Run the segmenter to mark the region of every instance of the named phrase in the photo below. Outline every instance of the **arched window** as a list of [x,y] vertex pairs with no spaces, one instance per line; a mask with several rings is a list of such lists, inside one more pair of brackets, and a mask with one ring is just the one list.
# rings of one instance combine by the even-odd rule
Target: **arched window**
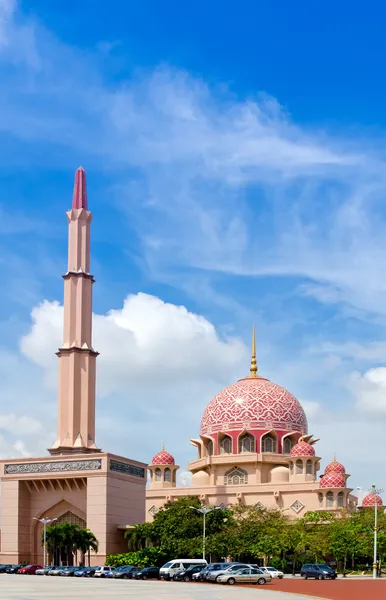
[[283,453],[286,454],[290,454],[291,451],[293,446],[293,443],[291,439],[292,438],[286,438],[284,439],[283,448]]
[[167,482],[171,482],[171,472],[170,468],[166,468],[164,471],[164,481]]
[[272,435],[268,435],[263,438],[262,445],[262,452],[276,452],[276,440]]
[[250,434],[246,433],[239,437],[239,453],[254,452],[255,450],[255,437]]
[[68,523],[75,525],[78,525],[80,528],[85,529],[86,527],[86,523],[84,520],[73,513],[69,511],[57,518],[55,524],[59,524]]
[[329,491],[326,495],[326,507],[329,508],[333,508],[333,492]]
[[343,508],[344,506],[344,494],[343,492],[339,492],[337,498],[337,504],[338,508]]
[[300,459],[296,461],[296,474],[302,474],[303,472],[303,463]]
[[156,468],[155,471],[155,481],[161,481],[161,479],[162,473],[160,468]]
[[213,454],[213,441],[211,440],[210,439],[207,443],[206,447],[208,456],[212,456]]
[[220,454],[230,454],[232,451],[232,441],[230,437],[228,436],[224,436],[220,443]]
[[312,460],[308,459],[306,463],[306,474],[309,475],[313,475],[313,465]]
[[321,506],[322,508],[324,499],[323,493],[319,493],[318,496],[320,508]]
[[224,485],[239,485],[248,483],[248,472],[243,469],[239,467],[235,467],[226,472],[224,478]]

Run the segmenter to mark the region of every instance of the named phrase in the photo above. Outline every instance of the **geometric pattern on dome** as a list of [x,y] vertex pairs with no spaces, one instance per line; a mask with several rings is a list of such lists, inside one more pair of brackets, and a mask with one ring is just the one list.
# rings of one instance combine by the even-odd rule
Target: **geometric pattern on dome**
[[362,507],[374,507],[375,505],[376,504],[381,507],[383,506],[383,501],[381,497],[372,493],[370,493],[364,498],[362,503]]
[[303,441],[298,443],[291,449],[290,455],[292,457],[302,457],[315,456],[315,451],[312,445],[309,444]]
[[334,473],[346,474],[345,473],[345,467],[340,463],[334,459],[334,461],[327,465],[325,469],[325,474]]
[[304,508],[304,505],[298,500],[296,500],[291,506],[290,508],[297,514]]
[[264,430],[271,429],[299,432],[303,434],[307,434],[307,418],[299,401],[289,392],[284,388],[265,379],[259,378],[247,378],[239,381],[226,388],[217,394],[206,407],[201,422],[201,435],[240,429],[244,429],[245,422],[249,425],[248,429]]
[[331,472],[324,475],[320,480],[320,488],[346,488],[346,481],[344,475],[340,473],[335,472]]
[[162,450],[159,452],[153,457],[152,462],[153,465],[173,465],[175,464],[175,460],[173,456],[165,450]]

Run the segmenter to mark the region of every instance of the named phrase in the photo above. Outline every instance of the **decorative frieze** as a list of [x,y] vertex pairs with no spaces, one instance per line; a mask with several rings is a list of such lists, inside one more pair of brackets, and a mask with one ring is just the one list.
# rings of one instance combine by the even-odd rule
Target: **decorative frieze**
[[91,460],[63,461],[33,463],[11,464],[6,464],[4,469],[5,475],[20,475],[24,474],[49,473],[79,471],[96,471],[101,469],[102,465],[102,461],[99,459],[95,459]]
[[110,460],[110,470],[115,471],[120,473],[137,477],[144,478],[145,476],[145,469],[137,466],[132,465],[119,461],[114,460]]

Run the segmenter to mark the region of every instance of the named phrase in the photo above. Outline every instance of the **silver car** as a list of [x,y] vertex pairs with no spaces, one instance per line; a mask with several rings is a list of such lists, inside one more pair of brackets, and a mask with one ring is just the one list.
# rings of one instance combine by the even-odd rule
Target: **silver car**
[[220,570],[215,570],[207,572],[206,577],[206,581],[215,582],[217,581],[219,576],[225,573],[232,573],[238,571],[243,568],[254,568],[258,566],[250,564],[243,563],[228,563],[228,565]]
[[259,569],[255,568],[243,568],[243,569],[232,571],[229,570],[225,572],[217,577],[217,582],[225,584],[233,585],[237,583],[252,583],[262,585],[272,581],[271,576],[267,573],[265,573]]

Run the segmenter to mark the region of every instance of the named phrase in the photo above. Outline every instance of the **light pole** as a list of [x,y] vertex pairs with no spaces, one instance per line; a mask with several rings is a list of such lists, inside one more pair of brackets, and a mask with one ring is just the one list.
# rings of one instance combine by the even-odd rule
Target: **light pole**
[[56,518],[51,519],[47,518],[41,518],[41,519],[34,517],[34,520],[36,520],[43,524],[43,543],[44,557],[44,561],[43,559],[44,565],[42,566],[46,567],[47,565],[47,557],[46,536],[46,529],[48,524],[58,519]]
[[203,515],[203,558],[205,561],[205,554],[206,532],[206,515],[215,510],[222,510],[222,507],[218,507],[206,508],[207,507],[199,508],[191,506],[190,506],[188,507],[194,510],[195,510]]
[[[374,539],[373,562],[373,578],[377,578],[377,528],[378,530],[377,523],[377,507],[378,509],[377,496],[385,490],[376,487],[375,485],[368,491],[374,495]],[[363,488],[357,488],[358,490]]]

